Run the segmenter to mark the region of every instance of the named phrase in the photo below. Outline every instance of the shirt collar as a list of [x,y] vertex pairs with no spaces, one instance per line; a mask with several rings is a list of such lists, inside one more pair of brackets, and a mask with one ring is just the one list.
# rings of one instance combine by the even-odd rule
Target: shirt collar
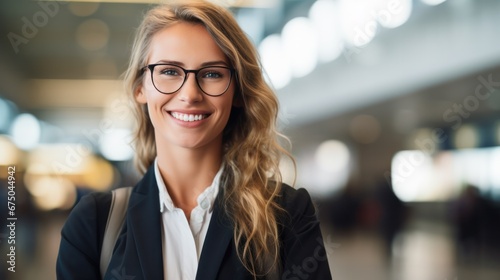
[[[221,164],[219,170],[215,176],[211,185],[206,188],[197,198],[198,206],[200,206],[203,210],[212,209],[213,204],[218,193],[220,185],[220,178],[222,174],[224,164]],[[154,166],[155,176],[157,184],[159,190],[159,194],[160,212],[168,211],[172,211],[175,207],[171,198],[168,192],[158,167],[157,159],[155,159]]]

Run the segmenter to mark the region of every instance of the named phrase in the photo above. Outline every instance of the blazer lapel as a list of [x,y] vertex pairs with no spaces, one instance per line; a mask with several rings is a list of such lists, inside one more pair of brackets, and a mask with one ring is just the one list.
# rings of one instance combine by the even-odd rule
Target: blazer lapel
[[216,279],[220,267],[230,241],[233,236],[233,227],[223,208],[222,202],[223,192],[221,191],[218,195],[214,205],[212,216],[202,250],[198,266],[196,280],[207,280]]
[[161,216],[159,204],[159,196],[154,171],[151,166],[141,182],[139,182],[131,196],[129,204],[128,217],[131,221],[127,225],[131,228],[132,238],[135,243],[138,258],[144,279],[163,279],[163,263],[162,246],[161,223]]

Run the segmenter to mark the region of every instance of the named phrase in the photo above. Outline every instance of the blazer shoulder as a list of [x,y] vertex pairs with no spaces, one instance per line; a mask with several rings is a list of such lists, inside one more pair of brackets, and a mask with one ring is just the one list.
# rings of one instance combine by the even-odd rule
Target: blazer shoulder
[[315,207],[311,198],[307,190],[303,188],[297,188],[299,189],[294,188],[287,184],[283,183],[282,186],[279,201],[280,205],[289,213],[306,214],[315,214]]
[[83,196],[70,213],[61,231],[61,242],[59,248],[59,252],[56,264],[56,269],[57,279],[100,279],[99,262],[103,236],[109,210],[111,203],[111,193],[92,193]]
[[75,206],[69,215],[62,229],[61,235],[69,241],[73,243],[83,245],[80,247],[89,250],[88,254],[99,256],[102,244],[102,241],[112,198],[111,192],[95,192],[84,195]]

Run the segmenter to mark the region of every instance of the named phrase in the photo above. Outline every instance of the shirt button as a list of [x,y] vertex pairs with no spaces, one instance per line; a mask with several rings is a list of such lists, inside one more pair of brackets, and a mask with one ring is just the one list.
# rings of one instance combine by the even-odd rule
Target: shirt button
[[203,200],[200,204],[200,207],[204,210],[208,209],[209,205],[209,202],[207,200]]

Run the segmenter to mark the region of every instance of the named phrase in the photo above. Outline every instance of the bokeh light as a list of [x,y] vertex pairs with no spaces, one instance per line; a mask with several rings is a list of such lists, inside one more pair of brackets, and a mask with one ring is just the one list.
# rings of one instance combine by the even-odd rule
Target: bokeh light
[[108,43],[110,34],[108,25],[104,21],[96,19],[88,19],[80,24],[75,34],[77,42],[83,49],[90,51],[95,51],[104,48]]
[[309,13],[309,17],[318,35],[318,62],[325,63],[332,61],[341,55],[344,48],[344,43],[340,31],[340,24],[338,20],[338,14],[339,12],[337,3],[331,0],[317,0],[311,7]]
[[259,52],[262,60],[263,68],[265,72],[269,81],[276,89],[280,89],[286,86],[291,80],[292,76],[291,71],[291,67],[289,61],[284,52],[284,48],[283,43],[281,36],[277,34],[267,36],[260,44],[259,47]]
[[457,149],[464,149],[478,147],[480,140],[480,136],[478,130],[477,132],[477,128],[472,125],[462,125],[456,132],[453,139],[454,145]]
[[443,3],[447,0],[421,0],[423,3],[431,6],[435,6]]
[[131,146],[132,139],[132,135],[130,130],[126,129],[112,129],[102,135],[100,141],[100,150],[104,157],[112,161],[123,161],[131,159],[133,156],[134,152]]
[[20,160],[20,152],[16,146],[12,141],[12,140],[6,137],[7,136],[0,135],[0,166],[5,166],[17,164]]
[[24,113],[25,114],[18,115],[14,121],[11,128],[11,133],[14,143],[20,148],[24,150],[28,150],[33,148],[39,143],[41,136],[41,127],[40,123],[37,118],[30,114]]
[[297,78],[305,76],[312,72],[316,67],[318,55],[318,33],[309,19],[304,17],[297,17],[286,23],[282,31],[282,40],[285,54],[290,64],[291,68],[292,76]]

